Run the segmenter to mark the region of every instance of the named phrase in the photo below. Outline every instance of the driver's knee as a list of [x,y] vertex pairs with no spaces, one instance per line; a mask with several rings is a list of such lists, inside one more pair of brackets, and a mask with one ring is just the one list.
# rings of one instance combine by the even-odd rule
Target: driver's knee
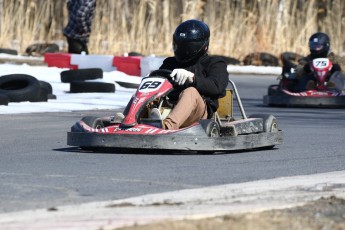
[[329,79],[329,81],[327,83],[327,87],[330,88],[334,88],[338,91],[340,92],[344,91],[345,87],[345,76],[341,71],[337,71],[333,73]]

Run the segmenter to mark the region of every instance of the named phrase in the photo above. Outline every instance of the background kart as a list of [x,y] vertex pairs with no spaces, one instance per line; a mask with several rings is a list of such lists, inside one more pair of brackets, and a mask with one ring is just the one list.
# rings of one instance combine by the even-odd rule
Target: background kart
[[[316,85],[315,89],[300,91],[300,92],[294,88],[298,84],[298,80],[294,78],[294,75],[288,72],[283,72],[282,77],[278,85],[270,85],[268,88],[268,95],[263,96],[263,101],[265,105],[272,106],[302,107],[345,107],[345,94],[341,91],[333,87],[328,87],[328,81],[326,81],[330,75],[330,71],[332,67],[332,63],[328,59],[324,58],[320,58],[318,59],[314,59],[311,65],[311,69],[316,81]],[[344,81],[342,76],[339,74],[335,74],[330,77],[334,77],[335,81]],[[288,69],[283,67],[283,71],[284,70]],[[343,82],[340,84],[344,84]]]
[[323,91],[322,92],[315,90],[310,90],[302,92],[292,92],[280,87],[280,85],[270,85],[268,89],[268,95],[265,95],[263,99],[264,104],[270,106],[293,107],[316,107],[338,108],[345,107],[345,93],[339,93],[335,90]]
[[[107,148],[113,151],[122,150],[147,149],[162,150],[207,152],[243,150],[247,150],[261,148],[271,148],[283,142],[283,131],[278,129],[278,124],[277,120],[273,115],[261,114],[255,114],[248,117],[247,118],[235,85],[230,79],[226,96],[220,99],[220,107],[212,119],[204,119],[197,122],[188,127],[175,130],[166,130],[161,128],[161,121],[152,119],[148,115],[152,108],[158,108],[164,117],[168,114],[171,109],[167,95],[173,90],[174,84],[171,80],[170,75],[171,71],[165,70],[155,70],[147,77],[143,78],[141,83],[124,112],[127,115],[121,120],[117,116],[101,117],[84,117],[73,125],[67,135],[67,144],[71,146],[78,146],[83,149],[94,150],[101,148]],[[235,95],[241,116],[236,119],[233,112],[233,95]]]

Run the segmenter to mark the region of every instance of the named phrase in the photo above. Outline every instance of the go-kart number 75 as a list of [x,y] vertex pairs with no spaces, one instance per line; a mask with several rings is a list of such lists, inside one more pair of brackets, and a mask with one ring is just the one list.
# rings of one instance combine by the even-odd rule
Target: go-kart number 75
[[319,68],[326,67],[329,65],[329,60],[325,58],[317,58],[319,59],[315,59],[314,58],[313,63],[314,66]]
[[319,67],[323,67],[327,66],[327,61],[316,61],[315,64],[315,66]]

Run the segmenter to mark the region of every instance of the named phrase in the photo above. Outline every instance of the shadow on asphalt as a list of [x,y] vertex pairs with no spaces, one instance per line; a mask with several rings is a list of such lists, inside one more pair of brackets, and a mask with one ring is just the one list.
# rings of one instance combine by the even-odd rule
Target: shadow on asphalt
[[53,149],[53,151],[64,152],[76,153],[93,154],[122,154],[145,155],[220,155],[235,154],[252,152],[269,151],[273,151],[279,147],[269,148],[265,148],[249,149],[244,150],[222,151],[215,151],[217,152],[209,151],[196,151],[186,150],[182,151],[172,150],[157,150],[149,149],[151,150],[143,149],[128,149],[106,148],[91,148],[83,149],[79,147],[68,147],[70,148],[65,148]]

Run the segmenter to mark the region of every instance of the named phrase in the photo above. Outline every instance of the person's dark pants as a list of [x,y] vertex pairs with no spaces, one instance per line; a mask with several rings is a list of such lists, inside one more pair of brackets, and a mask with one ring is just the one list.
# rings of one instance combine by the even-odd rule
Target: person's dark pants
[[331,76],[327,84],[328,87],[336,89],[339,93],[345,92],[345,78],[344,74],[340,71],[335,71]]
[[67,37],[68,47],[68,53],[80,54],[84,51],[86,54],[90,54],[89,53],[88,49],[87,44],[86,44],[78,40],[71,38]]
[[[332,88],[336,89],[338,92],[342,92],[345,88],[345,78],[344,74],[340,71],[337,71],[333,73],[327,82],[327,88],[331,89]],[[313,81],[315,86],[317,85],[317,81],[313,74],[308,74],[299,80],[299,91],[304,91],[308,90],[308,87],[307,86],[309,81]]]

